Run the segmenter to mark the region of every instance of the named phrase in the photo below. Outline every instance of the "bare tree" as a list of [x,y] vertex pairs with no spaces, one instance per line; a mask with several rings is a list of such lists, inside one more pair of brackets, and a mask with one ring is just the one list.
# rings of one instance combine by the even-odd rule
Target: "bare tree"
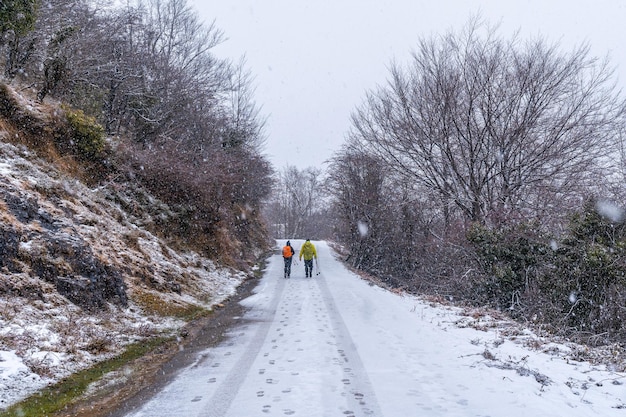
[[389,243],[393,241],[395,231],[393,225],[397,206],[390,204],[393,190],[386,181],[384,164],[376,158],[366,154],[355,152],[344,152],[333,159],[327,186],[334,197],[335,210],[337,214],[336,227],[340,241],[347,244],[350,254],[351,263],[356,267],[371,270],[380,269],[378,264],[388,255],[392,255],[389,251]]
[[139,33],[137,41],[141,47],[145,56],[144,69],[144,81],[151,80],[144,84],[144,97],[133,109],[137,124],[145,127],[138,133],[143,137],[149,136],[156,137],[160,136],[174,139],[181,134],[181,130],[196,127],[187,123],[186,117],[189,112],[201,108],[214,114],[229,91],[231,68],[227,61],[217,59],[210,51],[223,40],[223,33],[213,24],[205,25],[188,5],[186,0],[147,0],[143,17],[143,30]]
[[265,125],[265,120],[259,117],[260,109],[256,105],[252,98],[254,91],[252,84],[253,77],[245,68],[245,59],[242,58],[238,64],[234,67],[229,80],[229,91],[230,95],[227,104],[227,115],[229,122],[230,130],[223,135],[222,146],[230,148],[240,146],[246,147],[260,151],[265,143],[265,137],[263,133],[263,129]]
[[369,94],[364,104],[353,113],[350,141],[382,159],[395,171],[440,195],[445,207],[456,207],[471,221],[491,221],[518,215],[536,214],[575,195],[582,187],[593,185],[615,149],[615,138],[623,123],[624,101],[616,92],[608,62],[589,57],[589,46],[581,46],[567,55],[540,39],[523,43],[514,37],[508,41],[498,37],[496,31],[474,20],[461,32],[422,40],[412,56],[411,64],[405,69],[392,64],[390,84]]

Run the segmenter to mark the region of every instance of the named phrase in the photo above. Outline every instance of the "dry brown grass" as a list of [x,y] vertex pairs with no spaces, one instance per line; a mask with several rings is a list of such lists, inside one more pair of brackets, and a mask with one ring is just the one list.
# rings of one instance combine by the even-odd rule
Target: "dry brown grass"
[[155,292],[137,288],[131,295],[131,299],[139,306],[143,309],[146,314],[152,315],[156,315],[164,317],[173,317],[183,319],[189,319],[208,311],[204,308],[197,305],[171,299],[169,300],[164,299],[161,295]]

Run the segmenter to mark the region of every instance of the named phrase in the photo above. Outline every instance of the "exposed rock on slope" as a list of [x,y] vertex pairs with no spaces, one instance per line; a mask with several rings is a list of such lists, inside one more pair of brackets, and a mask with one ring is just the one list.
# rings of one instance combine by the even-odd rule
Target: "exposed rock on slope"
[[[96,310],[106,308],[108,301],[125,307],[128,301],[123,277],[119,268],[100,259],[95,255],[90,246],[63,211],[63,200],[56,198],[52,201],[45,201],[39,193],[22,191],[8,182],[3,182],[0,186],[0,208],[3,220],[0,224],[0,246],[4,249],[0,258],[0,266],[13,274],[26,273],[27,276],[36,277],[46,282],[53,284],[57,291],[75,304],[90,310]],[[2,288],[4,292],[24,297],[43,299],[42,289],[32,288],[32,292],[20,290],[19,280],[9,280],[3,282]]]

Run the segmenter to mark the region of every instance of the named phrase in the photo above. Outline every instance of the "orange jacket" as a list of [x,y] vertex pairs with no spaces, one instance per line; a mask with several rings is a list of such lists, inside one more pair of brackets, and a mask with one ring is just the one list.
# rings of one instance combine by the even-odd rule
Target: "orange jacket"
[[286,258],[291,258],[295,253],[292,246],[291,245],[287,245],[283,247],[283,257]]

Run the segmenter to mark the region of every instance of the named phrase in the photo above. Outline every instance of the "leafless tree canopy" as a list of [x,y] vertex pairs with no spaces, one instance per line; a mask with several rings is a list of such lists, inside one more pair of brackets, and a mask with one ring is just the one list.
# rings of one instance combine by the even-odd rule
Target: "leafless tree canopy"
[[394,170],[440,195],[444,204],[460,209],[469,220],[483,221],[519,214],[536,214],[558,200],[561,204],[580,188],[596,181],[616,149],[616,137],[623,123],[624,100],[620,99],[611,80],[612,71],[607,62],[601,62],[589,56],[589,48],[583,45],[569,53],[560,53],[556,45],[549,45],[542,39],[524,42],[514,37],[508,40],[498,37],[496,30],[473,21],[462,32],[421,40],[406,69],[394,63],[388,85],[368,94],[366,102],[353,113],[352,143],[383,159]]
[[[213,51],[226,37],[214,23],[204,23],[187,0],[131,0],[120,2],[85,0],[32,0],[17,2],[0,3],[0,62],[5,64],[5,81],[32,88],[40,102],[51,98],[80,109],[97,120],[110,137],[116,151],[113,160],[132,177],[140,180],[158,196],[181,210],[180,224],[167,228],[190,240],[189,235],[211,241],[212,249],[230,244],[240,247],[228,252],[234,253],[266,238],[257,217],[262,201],[270,194],[272,167],[261,154],[264,141],[264,121],[253,98],[252,77],[245,67],[245,61],[235,62],[217,57]],[[25,17],[19,26],[7,24],[15,13]]]

